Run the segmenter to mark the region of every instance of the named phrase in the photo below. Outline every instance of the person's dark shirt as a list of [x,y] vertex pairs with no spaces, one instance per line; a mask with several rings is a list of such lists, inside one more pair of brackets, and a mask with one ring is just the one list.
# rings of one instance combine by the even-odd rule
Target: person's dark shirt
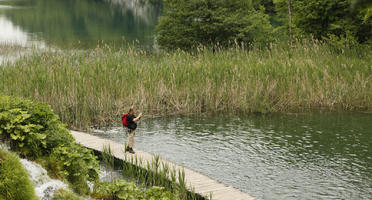
[[135,115],[128,114],[126,120],[127,118],[127,128],[132,129],[130,130],[135,130],[137,127],[137,123],[133,121],[136,117]]

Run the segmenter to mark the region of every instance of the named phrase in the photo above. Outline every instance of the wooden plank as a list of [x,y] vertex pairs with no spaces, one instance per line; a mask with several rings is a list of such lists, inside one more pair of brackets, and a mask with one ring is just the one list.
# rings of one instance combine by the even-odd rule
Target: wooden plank
[[[212,192],[212,200],[257,200],[254,197],[233,187],[226,185],[214,180],[207,176],[188,168],[169,161],[165,159],[160,158],[160,162],[168,165],[171,169],[173,168],[177,170],[184,170],[185,174],[185,178],[186,184],[190,190],[194,189],[193,190],[197,193],[208,197]],[[124,145],[108,139],[104,139],[90,134],[75,131],[71,131],[71,133],[74,137],[77,143],[79,143],[85,147],[99,151],[103,151],[103,148],[109,146],[114,156],[119,159],[132,159],[139,158],[143,160],[142,166],[140,167],[145,167],[146,164],[153,161],[154,155],[152,154],[135,149],[136,154],[124,153]]]

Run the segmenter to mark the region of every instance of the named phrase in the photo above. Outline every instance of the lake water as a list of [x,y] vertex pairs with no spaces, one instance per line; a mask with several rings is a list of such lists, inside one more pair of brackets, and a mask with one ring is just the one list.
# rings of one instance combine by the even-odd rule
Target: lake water
[[[170,160],[201,172],[226,184],[231,185],[262,199],[372,199],[372,114],[355,113],[351,114],[322,114],[285,115],[275,116],[258,116],[190,117],[169,117],[144,120],[139,126],[135,140],[135,147],[145,151],[152,152]],[[120,142],[125,142],[126,135],[121,127],[116,127],[94,134]]]
[[[372,199],[372,114],[322,114],[268,116],[180,117],[170,117],[144,120],[140,125],[136,137],[136,147],[142,150],[158,154],[165,158],[199,171],[224,183],[241,189],[261,199]],[[101,45],[98,41],[103,41],[111,45],[119,47],[129,42],[134,42],[141,46],[150,47],[154,45],[155,27],[161,12],[161,6],[148,3],[148,0],[0,0],[0,42],[26,46],[48,47],[62,49],[91,49]],[[107,129],[106,133],[96,133],[97,135],[123,143],[126,137],[122,128],[113,127]]]
[[84,49],[94,48],[98,46],[98,41],[117,46],[125,45],[128,42],[151,47],[154,43],[155,26],[161,13],[161,6],[148,3],[148,0],[0,0],[0,43],[8,43],[22,45],[48,47],[63,49],[75,48]]

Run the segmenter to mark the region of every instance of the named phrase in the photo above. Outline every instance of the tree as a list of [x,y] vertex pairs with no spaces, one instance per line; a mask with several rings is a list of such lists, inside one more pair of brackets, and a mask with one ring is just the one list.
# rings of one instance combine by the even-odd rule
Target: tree
[[366,15],[364,15],[364,20],[366,21],[372,17],[372,1],[368,0],[354,0],[353,5],[353,9],[358,10],[359,10]]
[[372,1],[368,0],[354,0],[353,4],[355,4],[352,6],[358,6],[368,8],[372,8]]
[[264,13],[264,8],[255,1],[249,0],[164,0],[165,12],[165,16],[161,17],[157,29],[158,32],[157,41],[160,46],[166,49],[176,49],[178,48],[188,50],[201,45],[209,46],[214,45],[228,46],[231,42],[246,43],[263,43],[269,41],[272,37],[271,33],[273,29],[269,21],[269,16]]
[[288,34],[291,45],[293,41],[293,22],[292,17],[293,19],[292,10],[292,1],[290,0],[273,0],[274,5],[276,5],[276,9],[280,16],[280,11],[282,14],[282,18],[283,16],[287,16],[286,18],[288,19],[287,23],[284,23],[288,25]]
[[292,28],[292,9],[291,0],[287,0],[288,10],[288,15],[289,29],[290,43],[292,44],[293,37]]
[[316,39],[333,38],[344,38],[358,41],[362,43],[372,39],[372,22],[364,20],[364,12],[354,11],[351,8],[351,4],[349,0],[293,0],[293,7],[295,11],[293,15],[294,24],[304,32],[313,35]]

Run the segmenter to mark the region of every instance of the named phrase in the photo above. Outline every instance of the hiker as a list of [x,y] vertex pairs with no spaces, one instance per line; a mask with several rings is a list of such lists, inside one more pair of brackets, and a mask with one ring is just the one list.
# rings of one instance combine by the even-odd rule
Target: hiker
[[141,119],[142,115],[142,113],[139,114],[137,118],[135,115],[135,109],[132,107],[131,106],[128,113],[124,114],[122,118],[123,126],[127,127],[128,135],[128,144],[126,148],[126,151],[133,154],[135,153],[133,149],[135,131],[137,127],[137,122]]

